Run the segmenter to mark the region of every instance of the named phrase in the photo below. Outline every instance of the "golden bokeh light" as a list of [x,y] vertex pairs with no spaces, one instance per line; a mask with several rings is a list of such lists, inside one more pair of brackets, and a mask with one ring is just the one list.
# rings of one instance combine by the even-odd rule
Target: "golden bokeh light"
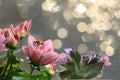
[[105,54],[108,56],[113,56],[115,51],[113,47],[109,46],[108,46],[105,51]]
[[80,3],[76,8],[76,11],[81,14],[84,13],[85,13],[86,9],[86,6],[84,4]]
[[100,23],[96,23],[92,25],[96,28],[95,29],[99,31],[104,30],[104,26],[103,25],[105,24]]
[[116,18],[120,19],[120,10],[117,10],[115,13]]
[[87,16],[90,17],[94,17],[94,14],[89,10],[87,10],[86,13]]
[[104,22],[106,22],[110,20],[110,14],[107,12],[103,12],[102,15],[103,16],[101,20]]
[[70,10],[64,10],[63,13],[64,18],[68,21],[69,21],[73,18],[72,13]]
[[77,28],[79,32],[85,32],[87,29],[87,24],[84,22],[80,22],[79,24],[78,22]]
[[79,1],[77,0],[68,0],[69,6],[71,7],[72,6],[76,6],[77,5]]
[[55,49],[60,49],[62,46],[62,41],[58,39],[54,39],[56,40],[53,40],[53,45]]
[[117,3],[118,0],[114,1],[116,0],[105,0],[104,4],[108,7],[115,7]]
[[104,12],[98,11],[97,14],[95,14],[94,20],[101,22],[105,22],[109,21],[110,17],[108,12]]
[[95,28],[93,28],[93,27],[90,23],[89,25],[88,23],[86,32],[89,34],[91,34],[95,32]]
[[72,13],[73,17],[78,18],[83,17],[83,15],[79,13],[75,10],[74,9]]
[[93,6],[95,5],[88,7],[87,11],[86,9],[86,14],[87,16],[92,18],[93,17],[98,13],[99,9],[99,7],[97,6]]
[[60,28],[57,32],[58,37],[61,38],[66,38],[68,34],[68,31],[64,28]]
[[56,1],[54,0],[47,0],[43,2],[42,5],[42,9],[46,11],[53,12],[58,12],[60,10],[60,6],[58,6]]
[[114,44],[115,40],[115,38],[111,35],[107,35],[105,39],[105,41],[106,41],[110,44]]
[[[89,44],[90,42],[94,42],[97,47],[100,51],[105,52],[106,55],[110,56],[114,55],[115,50],[118,49],[119,45],[118,41],[115,39],[119,39],[116,37],[120,37],[120,25],[119,21],[120,17],[120,11],[119,0],[70,0],[66,1],[67,5],[65,5],[58,2],[60,1],[54,0],[45,0],[42,5],[43,10],[51,12],[56,12],[61,10],[59,9],[62,9],[60,14],[62,13],[62,16],[68,23],[69,24],[73,26],[77,26],[75,28],[81,33],[78,33],[82,36],[80,36],[80,40],[81,38],[83,43],[81,43],[78,47],[78,49],[80,53],[84,53],[87,52],[88,48],[87,44]],[[68,34],[68,30],[67,32],[68,27],[64,28],[62,27],[61,29],[62,24],[61,24],[56,21],[53,25],[55,26],[51,28],[57,31],[57,36],[62,39],[67,37],[69,33]],[[60,6],[58,5],[62,5],[62,8]],[[85,42],[86,44],[82,45]],[[56,16],[56,15],[57,14],[53,15]],[[66,25],[65,25],[63,26],[68,26]],[[113,31],[113,33],[110,32]],[[57,16],[56,18],[58,18]]]
[[102,43],[101,41],[100,48],[102,51],[105,51],[106,49],[109,45],[109,43],[105,41],[103,41]]
[[92,3],[95,3],[97,1],[95,0],[88,0]]
[[42,4],[42,9],[46,11],[48,11],[48,7],[46,2],[45,0]]
[[104,30],[104,28],[101,23],[97,22],[92,23],[91,25],[94,29],[99,31]]
[[81,54],[87,53],[88,49],[88,46],[87,45],[82,43],[82,45],[81,43],[78,47],[78,52]]
[[106,22],[102,25],[104,26],[104,30],[107,31],[111,30],[112,28],[112,27],[111,23],[107,22]]
[[120,27],[117,31],[118,36],[120,36]]

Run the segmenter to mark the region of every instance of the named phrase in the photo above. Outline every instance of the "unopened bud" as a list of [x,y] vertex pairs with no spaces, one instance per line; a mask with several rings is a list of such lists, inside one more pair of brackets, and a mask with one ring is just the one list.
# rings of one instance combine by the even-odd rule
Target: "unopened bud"
[[49,75],[54,75],[56,71],[56,64],[49,64],[45,66],[46,68],[47,73],[51,74]]

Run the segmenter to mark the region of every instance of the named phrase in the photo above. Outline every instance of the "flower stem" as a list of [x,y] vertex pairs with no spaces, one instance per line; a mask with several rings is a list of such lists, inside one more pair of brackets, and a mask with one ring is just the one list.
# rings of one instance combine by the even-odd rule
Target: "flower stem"
[[4,77],[6,72],[9,65],[9,60],[8,58],[7,63],[1,74],[2,78],[1,76],[2,79]]
[[12,53],[13,55],[13,50],[9,50],[7,53],[6,58],[8,58],[7,61],[7,63],[3,70],[1,74],[2,77],[0,78],[4,78],[6,76],[8,68],[11,63],[10,64],[11,59],[10,58]]
[[13,51],[12,49],[9,59],[10,57],[10,66],[8,72],[7,76],[8,74],[9,76],[13,63],[12,64],[13,61]]
[[34,70],[35,66],[32,66],[31,64],[31,70],[30,74],[31,76]]

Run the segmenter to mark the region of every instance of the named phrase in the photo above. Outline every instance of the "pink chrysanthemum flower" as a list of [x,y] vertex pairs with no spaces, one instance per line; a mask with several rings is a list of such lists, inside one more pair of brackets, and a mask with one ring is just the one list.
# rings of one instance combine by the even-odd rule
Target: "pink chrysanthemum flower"
[[23,39],[28,33],[30,29],[32,24],[32,20],[28,21],[29,22],[25,21],[20,24],[16,27],[16,30],[20,36],[21,39]]
[[20,37],[19,37],[18,33],[13,26],[14,25],[10,25],[9,27],[4,29],[3,33],[5,37],[5,38],[9,38],[8,43],[7,41],[6,46],[9,48],[13,48],[11,49],[17,48],[20,41]]
[[42,66],[53,63],[58,59],[59,55],[58,53],[54,52],[52,40],[49,39],[43,42],[43,44],[37,45],[36,43],[36,39],[31,35],[29,35],[28,40],[28,44],[29,42],[28,46],[22,46],[23,52],[28,56],[30,61],[34,64]]
[[3,31],[4,30],[0,29],[0,52],[7,51],[7,47],[6,49],[5,45],[8,41],[8,38],[5,38],[4,33],[3,35]]

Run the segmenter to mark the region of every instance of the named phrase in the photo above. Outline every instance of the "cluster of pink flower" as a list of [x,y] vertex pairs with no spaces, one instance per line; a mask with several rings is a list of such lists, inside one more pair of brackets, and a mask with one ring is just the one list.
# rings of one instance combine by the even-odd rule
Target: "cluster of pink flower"
[[17,48],[19,41],[20,43],[20,39],[21,39],[27,35],[29,30],[30,30],[31,24],[31,20],[28,22],[26,21],[22,23],[15,28],[12,24],[8,27],[4,29],[0,29],[0,52],[2,52],[7,50],[7,48],[11,48],[9,49],[13,48]]
[[[46,65],[57,61],[58,63],[63,62],[65,61],[63,61],[66,56],[64,53],[58,54],[58,53],[54,51],[53,44],[51,39],[44,41],[42,45],[38,46],[38,43],[34,43],[37,41],[33,36],[29,34],[28,41],[28,45],[29,43],[28,47],[26,46],[22,46],[23,51],[29,58],[29,59],[31,62],[32,63],[36,65],[44,66]],[[0,52],[3,52],[8,50],[9,49],[16,49],[18,47],[20,40],[24,38],[28,33],[31,27],[32,21],[30,20],[31,21],[26,21],[20,24],[15,27],[12,24],[8,27],[4,29],[0,29]]]
[[[49,39],[41,43],[37,43],[38,39],[37,41],[33,36],[29,34],[28,39],[28,46],[22,46],[23,52],[28,56],[30,61],[32,62],[30,63],[37,65],[44,66],[48,64],[55,63],[60,64],[64,64],[68,62],[68,55],[70,54],[67,54],[68,52],[59,54],[60,53],[55,52],[53,47],[53,43],[51,39]],[[7,51],[9,49],[13,49],[17,48],[18,45],[21,39],[23,39],[28,33],[31,27],[32,22],[31,20],[27,22],[28,21],[26,21],[18,25],[16,28],[11,25],[7,28],[3,29],[0,29],[0,52]],[[106,56],[105,56],[101,58],[101,60],[105,66],[109,66],[111,63],[109,62],[109,58]]]

